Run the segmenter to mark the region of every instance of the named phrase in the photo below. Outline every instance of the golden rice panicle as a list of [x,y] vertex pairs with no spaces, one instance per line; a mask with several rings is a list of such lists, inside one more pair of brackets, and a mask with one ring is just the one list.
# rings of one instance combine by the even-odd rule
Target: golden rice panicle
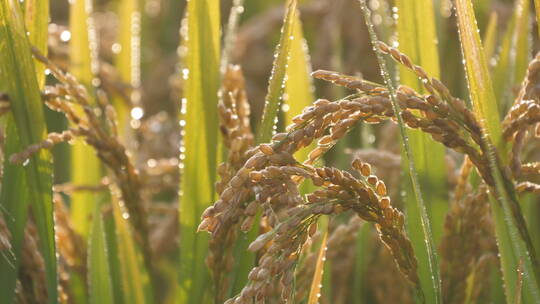
[[494,261],[496,254],[496,247],[488,197],[485,187],[481,187],[477,193],[470,194],[459,200],[454,200],[446,217],[444,233],[440,246],[441,258],[441,272],[443,288],[443,298],[445,303],[464,303],[469,276],[474,272],[474,278],[471,302],[477,302],[478,298],[488,285],[488,280],[483,279],[488,275],[490,263]]
[[540,51],[529,64],[526,75],[523,81],[519,92],[514,104],[508,112],[503,122],[503,135],[507,140],[511,140],[513,135],[518,131],[532,125],[538,124],[540,121],[540,89],[537,87],[540,82]]
[[[220,122],[220,129],[225,146],[228,150],[226,161],[219,165],[218,172],[220,179],[216,184],[216,191],[220,196],[231,182],[242,189],[237,193],[243,201],[254,194],[249,187],[242,187],[240,178],[235,176],[246,160],[254,152],[247,153],[248,149],[252,148],[254,138],[250,127],[250,109],[245,90],[245,81],[240,66],[230,65],[226,68],[223,78],[223,84],[220,92],[221,96],[218,106]],[[222,303],[229,287],[227,276],[232,269],[234,262],[232,254],[238,233],[238,227],[241,223],[243,230],[247,230],[245,223],[253,223],[256,210],[246,212],[247,219],[242,222],[238,216],[226,218],[221,224],[221,229],[209,242],[209,251],[206,262],[210,269],[216,290],[214,300]]]
[[48,134],[46,139],[39,143],[33,144],[29,146],[24,150],[15,154],[12,154],[9,159],[11,163],[21,164],[28,160],[33,155],[38,152],[42,149],[46,149],[50,150],[57,144],[63,142],[67,142],[73,139],[74,135],[69,129],[60,133],[54,132]]
[[[98,102],[94,106],[90,96],[84,86],[80,84],[74,76],[62,70],[39,52],[36,48],[32,48],[34,57],[45,65],[59,82],[55,87],[46,87],[45,104],[53,110],[64,114],[71,123],[70,133],[85,140],[87,144],[93,147],[98,157],[108,168],[112,174],[112,182],[111,187],[120,190],[112,192],[115,194],[119,193],[119,200],[125,205],[129,215],[129,221],[134,228],[135,240],[141,245],[145,264],[148,269],[154,269],[155,266],[151,257],[152,253],[149,242],[149,225],[146,211],[142,201],[142,182],[139,172],[135,167],[132,160],[128,154],[125,147],[118,138],[114,128],[110,130],[110,126],[115,126],[116,122],[110,120],[116,118],[104,95],[98,94]],[[80,107],[83,111],[75,111],[74,106]]]
[[344,75],[337,72],[330,71],[324,70],[316,70],[311,75],[315,78],[330,82],[337,85],[343,86],[349,89],[354,89],[363,92],[372,92],[381,88],[374,84],[364,80],[358,77]]

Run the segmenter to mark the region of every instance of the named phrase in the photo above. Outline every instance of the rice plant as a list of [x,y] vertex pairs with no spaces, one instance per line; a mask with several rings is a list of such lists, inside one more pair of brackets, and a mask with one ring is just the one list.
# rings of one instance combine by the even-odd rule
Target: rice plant
[[0,252],[0,303],[8,303],[416,303],[540,303],[540,122],[540,0],[270,0],[266,1],[220,0],[69,0],[0,0]]

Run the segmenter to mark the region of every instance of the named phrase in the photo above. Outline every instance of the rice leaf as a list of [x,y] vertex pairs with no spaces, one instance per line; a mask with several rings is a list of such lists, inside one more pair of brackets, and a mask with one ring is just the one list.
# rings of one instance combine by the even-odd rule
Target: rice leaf
[[112,288],[114,299],[114,303],[125,303],[124,298],[125,298],[124,294],[125,290],[122,278],[122,272],[120,260],[119,249],[118,250],[119,243],[116,231],[117,231],[113,212],[102,213],[103,227],[106,240],[108,262],[111,279]]
[[96,304],[102,304],[114,303],[110,270],[106,239],[105,234],[105,229],[103,219],[101,213],[101,204],[95,204],[95,209],[92,221],[92,226],[89,241],[88,267],[89,285],[89,303]]
[[[28,0],[24,2],[24,12],[26,29],[29,33],[29,39],[31,44],[40,50],[42,54],[46,55],[48,50],[48,29],[47,31],[49,20],[49,0]],[[41,89],[45,83],[45,67],[43,63],[39,62],[34,62],[39,85]]]
[[[2,187],[0,193],[0,213],[4,218],[11,234],[11,243],[12,249],[11,253],[0,256],[0,290],[0,298],[5,299],[7,303],[14,303],[15,289],[20,261],[21,252],[24,238],[24,234],[28,213],[28,204],[29,190],[27,186],[25,172],[24,168],[18,164],[12,164],[6,156],[3,166],[3,172]],[[20,144],[15,123],[13,119],[13,115],[9,114],[2,123],[2,127],[5,131],[6,135],[6,139],[4,151],[4,155],[9,155],[19,152],[22,148]],[[0,84],[0,90],[4,90],[3,84]],[[0,52],[4,53],[3,49],[0,45]]]
[[[495,193],[490,200],[495,222],[496,235],[498,243],[502,269],[504,278],[507,303],[514,303],[519,279],[518,270],[522,261],[523,283],[523,298],[525,303],[540,302],[540,297],[536,270],[534,264],[534,253],[524,222],[519,205],[511,184],[503,179],[503,175],[494,155],[488,155],[490,168],[495,180]],[[492,150],[494,146],[498,147],[504,162],[506,153],[501,137],[501,127],[499,121],[498,110],[494,92],[477,28],[471,1],[457,0],[456,4],[460,37],[469,87],[469,92],[476,115],[480,118],[485,134],[485,146]]]
[[366,223],[363,223],[358,233],[356,244],[355,260],[354,281],[354,289],[355,291],[354,304],[360,304],[367,303],[367,294],[366,279],[370,279],[366,275],[368,267],[372,257],[372,252],[370,244],[371,230],[371,226]]
[[[39,87],[38,79],[31,54],[30,44],[27,36],[21,9],[19,2],[12,0],[1,0],[0,5],[0,41],[5,44],[0,59],[0,68],[5,78],[7,91],[11,101],[11,107],[20,142],[23,147],[39,142],[45,138],[47,133]],[[39,247],[44,259],[48,297],[48,303],[57,303],[57,285],[56,254],[54,234],[54,226],[52,200],[52,178],[51,155],[49,151],[43,150],[30,158],[25,167],[27,186],[30,190],[29,199],[32,206],[40,240]]]
[[308,298],[307,304],[317,304],[319,301],[323,276],[325,262],[326,258],[327,244],[328,230],[325,230],[322,241],[320,243],[312,281]]
[[[93,92],[92,81],[94,79],[97,67],[97,60],[95,51],[90,48],[91,41],[97,39],[91,36],[93,32],[92,5],[92,1],[82,0],[75,0],[71,2],[70,11],[70,28],[72,36],[70,41],[69,52],[71,64],[70,68],[70,72],[87,88],[88,92]],[[71,148],[71,182],[77,185],[98,185],[102,176],[101,169],[101,164],[94,152],[93,148],[89,146],[82,140],[78,139],[74,143]],[[75,231],[86,238],[90,231],[90,221],[97,199],[97,194],[93,192],[81,191],[76,191],[71,198],[71,217]]]
[[[427,252],[427,259],[422,261],[428,264],[425,269],[429,269],[430,275],[430,282],[429,287],[420,285],[416,292],[419,301],[424,302],[427,295],[433,297],[429,303],[441,303],[441,286],[438,263],[438,259],[436,254],[434,240],[432,234],[430,221],[424,201],[415,161],[409,142],[409,139],[401,115],[396,115],[402,141],[403,150],[405,151],[404,156],[407,161],[413,191],[415,195],[420,222],[424,239],[422,251]],[[374,47],[381,74],[388,89],[390,94],[392,106],[395,113],[400,113],[400,108],[396,98],[396,92],[389,73],[384,57],[379,49]],[[366,23],[372,44],[375,45],[378,41],[371,19],[371,12],[367,5],[366,0],[359,0],[364,16],[364,20]]]
[[463,56],[465,61],[470,97],[475,111],[483,121],[482,122],[487,130],[496,147],[502,142],[501,137],[501,129],[499,111],[489,73],[487,64],[477,29],[473,8],[471,1],[463,0],[457,0],[456,5],[458,16],[459,33],[461,41]]
[[[119,17],[119,41],[120,50],[116,57],[115,64],[118,70],[120,78],[123,82],[130,85],[133,91],[130,97],[135,104],[139,103],[139,96],[137,90],[140,85],[140,39],[141,17],[138,0],[120,0],[118,13]],[[128,136],[127,131],[130,115],[129,104],[119,96],[115,96],[113,103],[118,116],[119,132],[122,138]]]
[[529,1],[525,0],[520,0],[515,3],[513,15],[503,39],[499,60],[494,71],[493,86],[495,90],[495,94],[498,98],[499,106],[503,113],[511,106],[513,99],[513,88],[520,83],[525,75],[530,58],[530,53],[529,38],[530,32],[529,11]]
[[[441,144],[437,143],[424,131],[406,129],[408,136],[416,169],[423,192],[432,226],[434,244],[438,244],[443,234],[444,217],[448,209],[448,189],[446,181],[446,172],[445,149]],[[431,0],[398,0],[397,4],[399,15],[397,26],[400,50],[409,55],[412,61],[420,65],[433,77],[440,78],[439,57],[437,47],[433,47],[433,43],[437,38],[433,5]],[[437,288],[427,288],[433,284],[428,251],[425,246],[425,237],[422,227],[416,223],[421,221],[421,212],[417,205],[412,185],[406,182],[404,186],[406,190],[405,205],[407,230],[418,260],[418,269],[420,281],[424,291],[426,303],[435,303],[440,295],[436,295]],[[401,83],[408,86],[421,93],[426,93],[419,78],[401,64],[399,68]],[[408,170],[408,164],[403,161],[404,171]],[[423,16],[420,20],[419,16]]]
[[485,53],[488,64],[495,53],[495,50],[497,42],[497,32],[498,20],[498,16],[496,12],[492,12],[490,16],[489,22],[484,36],[483,43]]
[[256,140],[257,143],[267,142],[271,139],[277,120],[277,116],[281,102],[286,80],[287,65],[289,60],[290,53],[292,42],[296,37],[293,36],[294,25],[297,8],[297,0],[288,0],[284,21],[279,42],[276,48],[275,57],[269,82],[262,121],[259,127]]
[[185,132],[183,143],[186,153],[180,157],[183,158],[180,191],[180,203],[179,207],[180,219],[180,287],[178,302],[183,303],[202,303],[204,296],[209,296],[207,280],[210,277],[205,265],[205,259],[207,248],[208,236],[203,233],[197,234],[197,229],[200,217],[205,208],[215,201],[216,195],[214,188],[216,177],[216,169],[221,153],[221,146],[218,131],[218,118],[217,114],[218,92],[220,85],[220,2],[216,0],[190,0],[187,5],[187,30],[188,36],[186,41],[187,53],[185,59],[185,68],[183,72],[185,79],[185,87],[184,96],[185,114],[182,118],[185,122]]
[[[0,192],[0,210],[4,215],[10,232],[12,237],[11,241],[12,251],[10,255],[4,255],[0,261],[0,287],[0,298],[5,299],[9,303],[14,302],[14,294],[24,233],[28,212],[28,198],[29,192],[26,186],[26,177],[24,172],[24,168],[17,164],[12,164],[6,156],[3,166],[3,173],[2,188]],[[47,49],[48,1],[29,0],[25,2],[24,10],[26,29],[30,33],[29,38],[31,44],[37,47],[46,55]],[[4,155],[8,156],[22,150],[13,118],[13,115],[9,114],[2,123],[4,129],[6,133],[7,140],[5,144]],[[36,73],[40,87],[44,85],[44,65],[35,62]],[[0,53],[4,52],[3,47],[5,46],[0,46]],[[3,91],[7,90],[2,86],[0,90]]]
[[153,297],[152,288],[149,275],[145,269],[142,255],[140,250],[136,245],[133,238],[130,223],[122,216],[127,213],[122,210],[122,207],[116,199],[113,199],[112,205],[113,207],[114,225],[116,229],[116,242],[120,264],[122,285],[123,287],[123,295],[125,303],[142,304],[153,303]]
[[[286,71],[286,78],[284,94],[285,98],[284,112],[285,124],[288,125],[292,123],[292,118],[301,113],[304,108],[310,106],[314,99],[312,79],[310,75],[311,73],[311,67],[307,43],[304,38],[302,27],[302,23],[298,13],[294,15],[292,36],[295,38],[290,42],[290,52],[288,64]],[[295,153],[295,157],[300,161],[306,160],[310,151],[315,147],[315,143],[309,147],[306,147]]]

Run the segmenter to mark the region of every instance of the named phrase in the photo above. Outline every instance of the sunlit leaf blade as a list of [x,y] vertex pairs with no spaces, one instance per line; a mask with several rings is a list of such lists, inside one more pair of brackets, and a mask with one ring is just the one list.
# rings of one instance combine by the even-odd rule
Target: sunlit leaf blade
[[[288,64],[286,71],[286,78],[284,94],[286,103],[284,112],[285,120],[285,125],[291,124],[294,116],[301,114],[303,109],[311,105],[314,99],[312,79],[310,75],[311,73],[311,67],[307,44],[304,38],[301,21],[298,13],[294,16],[292,36],[295,38],[290,42],[290,52]],[[294,155],[300,161],[306,160],[309,153],[315,146],[311,146],[302,149]]]
[[130,223],[122,216],[127,213],[123,211],[118,201],[113,200],[112,206],[113,206],[114,225],[116,229],[116,245],[120,262],[121,276],[123,291],[123,295],[125,303],[142,304],[153,303],[153,295],[149,276],[144,266],[143,258],[140,250],[137,246],[132,237],[132,233]]
[[216,168],[221,154],[220,141],[218,134],[218,118],[217,114],[218,92],[220,85],[220,2],[216,0],[190,0],[187,5],[187,30],[188,36],[186,42],[187,52],[184,63],[185,69],[183,74],[185,78],[184,96],[185,114],[181,118],[185,123],[185,132],[183,145],[185,152],[183,159],[180,190],[180,267],[179,272],[180,280],[179,303],[202,303],[204,296],[210,296],[209,290],[210,286],[206,283],[209,278],[209,273],[205,265],[208,237],[206,233],[197,233],[197,229],[201,215],[205,208],[214,202],[216,195],[214,189],[216,178]]
[[317,257],[316,263],[314,268],[314,272],[311,285],[307,304],[317,304],[319,300],[321,289],[324,267],[326,258],[327,244],[328,231],[326,230],[323,235],[323,238],[320,244]]
[[[25,173],[23,167],[17,164],[13,164],[6,158],[3,165],[3,172],[2,187],[0,193],[0,213],[4,218],[9,230],[11,234],[11,242],[12,250],[10,254],[0,255],[0,287],[0,299],[5,299],[7,303],[14,303],[15,288],[17,279],[18,270],[24,237],[24,231],[28,213],[28,203],[29,191],[27,187]],[[12,115],[8,115],[2,123],[2,127],[5,131],[6,135],[4,154],[9,155],[19,152],[21,148],[15,124]],[[0,90],[4,90],[3,85],[0,83]],[[0,50],[3,54],[3,48],[0,46]]]
[[[71,39],[69,47],[69,52],[71,64],[70,71],[83,85],[85,85],[89,92],[93,92],[92,87],[92,81],[96,72],[97,58],[90,48],[91,34],[90,28],[93,22],[91,18],[92,9],[92,5],[91,1],[85,0],[75,0],[71,2],[70,11],[70,21]],[[99,185],[101,176],[101,167],[100,162],[96,156],[94,150],[82,140],[76,140],[71,150],[71,182],[77,185]],[[71,196],[71,217],[75,231],[86,238],[90,230],[90,219],[96,203],[97,196],[96,192],[78,191]]]
[[[6,157],[3,167],[3,172],[2,189],[0,193],[0,212],[2,212],[12,236],[11,244],[12,248],[11,254],[3,256],[0,263],[0,299],[5,299],[9,304],[13,301],[14,294],[25,226],[28,213],[28,198],[29,192],[26,186],[26,178],[24,172],[24,168],[17,164],[12,164]],[[40,1],[34,0],[25,1],[25,19],[26,29],[30,34],[29,38],[31,43],[42,51],[45,55],[47,50],[48,2],[47,0]],[[22,150],[15,125],[12,114],[7,116],[3,123],[3,128],[6,133],[6,139],[4,154],[9,156]],[[44,84],[44,65],[35,63],[36,74],[41,88]],[[4,53],[3,46],[0,46],[0,53]],[[2,84],[1,85],[0,91],[6,91]]]
[[[503,112],[510,107],[513,101],[513,90],[514,86],[520,83],[525,75],[530,58],[530,48],[529,44],[530,28],[529,15],[530,17],[529,0],[520,0],[515,3],[514,12],[502,41],[501,51],[499,55],[499,60],[494,71],[493,83],[493,87],[499,103],[499,107]],[[486,56],[487,59],[491,58]]]
[[490,17],[486,31],[484,36],[483,43],[486,58],[489,63],[494,54],[497,42],[497,34],[498,20],[498,16],[496,12],[493,12]]
[[114,303],[125,303],[124,298],[125,288],[122,279],[122,272],[118,247],[119,245],[116,229],[115,221],[114,217],[113,212],[107,212],[102,214],[102,218],[104,227],[104,232],[107,244],[107,248],[106,248],[108,260],[109,269],[111,278],[112,288],[114,299]]
[[[446,178],[445,150],[443,146],[437,143],[427,134],[419,130],[407,129],[411,149],[414,161],[432,225],[433,243],[438,244],[443,232],[444,217],[448,208],[448,192]],[[433,46],[437,38],[433,5],[431,0],[398,0],[397,4],[399,15],[397,27],[400,50],[409,55],[412,61],[423,67],[427,73],[436,78],[440,77],[438,48]],[[440,299],[440,291],[439,282],[434,281],[429,261],[429,253],[425,245],[425,236],[422,227],[418,224],[421,220],[421,211],[418,207],[411,182],[405,182],[405,205],[407,230],[418,260],[418,271],[426,303],[434,303]],[[410,87],[421,93],[425,93],[420,79],[407,68],[400,64],[399,70],[401,83]],[[403,162],[404,170],[408,170],[408,162]],[[417,16],[423,16],[420,20]]]
[[287,8],[278,46],[277,46],[271,74],[269,82],[267,95],[265,101],[265,106],[262,120],[257,133],[257,143],[267,142],[271,139],[274,129],[285,85],[287,65],[289,60],[290,51],[292,42],[295,38],[293,35],[295,16],[297,8],[297,0],[289,0],[287,4]]
[[[500,256],[502,270],[504,277],[506,298],[508,303],[515,303],[516,289],[519,280],[517,270],[522,264],[523,280],[523,298],[525,303],[540,302],[540,297],[536,271],[531,254],[532,245],[528,244],[529,240],[526,227],[523,227],[523,218],[512,185],[504,179],[495,156],[488,155],[490,168],[495,181],[494,192],[490,199],[495,221],[495,226]],[[486,61],[477,29],[472,3],[465,0],[457,0],[456,5],[460,38],[469,88],[469,92],[475,113],[480,119],[486,136],[484,145],[493,150],[493,141],[501,154],[501,158],[505,161],[505,148],[502,143],[497,104]]]
[[366,275],[369,264],[371,260],[371,253],[372,251],[370,247],[371,233],[371,227],[368,223],[363,223],[358,233],[356,244],[355,260],[354,281],[354,288],[356,296],[354,298],[354,304],[362,304],[366,303],[366,296],[368,292],[367,283],[366,281],[370,279]]
[[[304,37],[299,11],[294,17],[292,36],[295,38],[290,42],[290,53],[286,71],[286,79],[284,93],[284,111],[285,125],[290,125],[294,116],[301,114],[303,109],[311,105],[314,100],[314,89],[311,74],[312,70],[307,42]],[[301,149],[295,153],[296,159],[302,162],[308,159],[308,154],[316,147],[316,143],[313,143],[309,146]],[[313,188],[309,182],[303,182],[300,187],[300,193],[308,193]]]
[[458,16],[458,23],[460,31],[460,36],[467,75],[471,100],[475,111],[482,120],[481,122],[487,130],[494,144],[497,146],[501,143],[501,131],[499,111],[489,73],[487,63],[480,40],[475,21],[474,13],[471,1],[467,0],[457,0],[456,5]]
[[[139,10],[139,0],[120,0],[118,13],[119,17],[119,34],[118,41],[120,50],[116,57],[115,62],[121,80],[132,87],[133,93],[130,97],[140,98],[137,92],[140,82],[140,39],[141,17]],[[119,96],[115,96],[113,103],[118,116],[119,132],[122,137],[129,136],[126,132],[130,116],[128,103]],[[138,99],[133,101],[138,103]]]
[[[27,37],[19,1],[3,0],[0,3],[0,41],[5,44],[0,59],[0,68],[6,82],[6,88],[11,101],[11,107],[20,140],[21,145],[25,147],[31,144],[37,143],[44,139],[47,133],[39,87],[36,71],[31,54],[30,44]],[[56,257],[52,200],[52,179],[51,156],[49,151],[43,150],[31,157],[25,168],[27,185],[30,190],[29,198],[32,206],[40,240],[39,244],[45,263],[48,298],[49,303],[57,303],[57,282]]]
[[[415,161],[409,141],[406,128],[401,115],[396,115],[403,151],[403,155],[407,162],[412,189],[414,193],[419,217],[416,223],[421,225],[424,237],[423,248],[420,249],[427,253],[424,262],[428,263],[427,267],[430,272],[430,286],[416,286],[416,294],[419,301],[425,301],[425,290],[429,292],[428,296],[433,294],[432,303],[441,303],[441,286],[438,262],[435,246],[431,230],[431,225],[426,206],[423,198],[422,187],[419,179]],[[384,58],[381,50],[375,47],[374,49],[381,74],[385,84],[389,92],[392,107],[395,113],[400,113],[400,108],[396,96],[396,91]],[[372,45],[376,45],[379,41],[371,19],[371,12],[367,4],[366,0],[359,0]]]
[[[24,2],[24,11],[26,28],[29,33],[29,39],[31,44],[40,50],[42,54],[46,55],[48,50],[48,35],[49,11],[49,0],[28,0]],[[38,62],[34,62],[39,85],[41,89],[45,82],[45,72],[44,74],[45,67],[43,63]]]
[[88,265],[89,299],[90,299],[89,303],[96,304],[102,304],[114,303],[111,278],[112,279],[110,271],[104,223],[101,213],[101,204],[95,204],[95,210],[92,221],[92,226],[89,241]]

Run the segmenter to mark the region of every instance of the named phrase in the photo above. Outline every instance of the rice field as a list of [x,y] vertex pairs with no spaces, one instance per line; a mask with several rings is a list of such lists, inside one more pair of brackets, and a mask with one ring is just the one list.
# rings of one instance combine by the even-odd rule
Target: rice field
[[0,0],[0,303],[130,303],[250,304],[255,303],[356,304],[379,303],[540,303],[540,54],[540,0],[185,0]]

